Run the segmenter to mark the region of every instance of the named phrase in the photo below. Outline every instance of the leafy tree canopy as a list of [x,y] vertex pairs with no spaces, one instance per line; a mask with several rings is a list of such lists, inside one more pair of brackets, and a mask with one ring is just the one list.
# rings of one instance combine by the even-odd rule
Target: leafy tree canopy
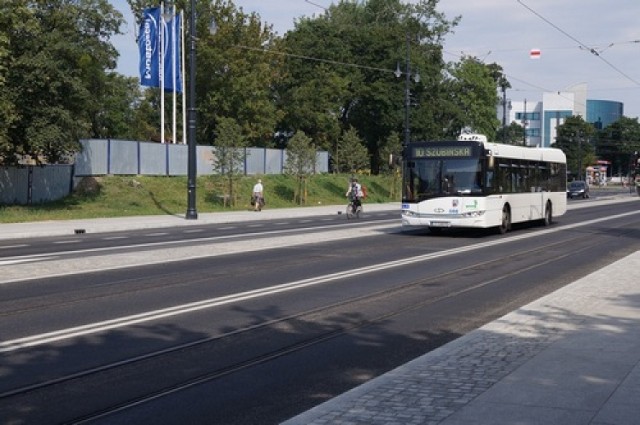
[[11,164],[20,161],[24,154],[39,162],[63,162],[68,154],[79,150],[79,138],[91,136],[94,117],[102,111],[101,102],[108,70],[115,69],[117,53],[109,41],[110,37],[118,32],[122,21],[122,15],[113,8],[107,0],[52,0],[47,2],[34,0],[3,0],[0,4],[0,53],[3,89],[0,98],[0,113],[6,128],[0,136],[0,162]]
[[563,150],[567,157],[567,165],[568,171],[572,173],[577,177],[583,176],[586,166],[593,164],[596,160],[594,147],[592,143],[592,137],[596,131],[592,124],[587,123],[581,116],[571,116],[566,118],[563,124],[558,127],[556,141],[552,146]]
[[597,133],[595,146],[598,158],[611,162],[614,173],[625,175],[633,171],[632,161],[636,152],[640,152],[640,124],[637,118],[623,117]]
[[391,132],[402,132],[405,100],[405,78],[397,78],[393,73],[399,68],[402,76],[419,72],[421,79],[419,83],[411,82],[411,129],[415,139],[439,137],[443,130],[442,122],[450,119],[452,105],[442,105],[448,101],[442,88],[445,66],[442,56],[441,40],[457,23],[457,19],[450,21],[441,13],[436,10],[437,0],[423,0],[412,4],[396,0],[370,0],[366,1],[342,1],[329,7],[322,16],[301,19],[293,30],[287,33],[279,47],[287,53],[283,77],[278,89],[280,104],[284,114],[280,129],[287,134],[301,128],[324,148],[331,148],[340,133],[337,129],[347,130],[352,126],[364,140],[372,159],[372,166],[376,171],[379,166],[381,143]]

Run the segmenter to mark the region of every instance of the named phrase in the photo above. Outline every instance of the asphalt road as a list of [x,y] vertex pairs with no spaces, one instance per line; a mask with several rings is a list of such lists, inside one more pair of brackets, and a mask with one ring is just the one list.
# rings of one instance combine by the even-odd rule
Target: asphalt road
[[[297,221],[245,223],[237,226],[211,226],[196,233],[177,229],[79,237],[27,239],[5,256],[0,281],[0,416],[4,423],[183,423],[266,424],[279,422],[408,361],[627,254],[640,249],[640,211],[636,202],[606,203],[575,200],[570,211],[550,227],[518,226],[504,237],[484,232],[401,232],[396,213],[369,215],[356,225],[342,220],[301,219]],[[8,247],[16,241],[1,241]]]

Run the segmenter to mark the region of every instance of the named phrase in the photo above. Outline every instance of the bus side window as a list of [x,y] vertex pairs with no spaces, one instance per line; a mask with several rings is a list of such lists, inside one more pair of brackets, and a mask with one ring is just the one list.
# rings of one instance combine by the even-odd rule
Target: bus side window
[[494,172],[492,171],[487,171],[486,174],[486,181],[485,179],[486,187],[485,185],[487,193],[491,193],[495,190],[493,188]]

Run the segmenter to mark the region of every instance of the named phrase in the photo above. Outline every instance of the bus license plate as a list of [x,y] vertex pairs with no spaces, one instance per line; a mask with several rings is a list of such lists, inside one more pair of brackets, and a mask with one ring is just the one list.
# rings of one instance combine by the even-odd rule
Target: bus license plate
[[431,221],[430,224],[431,227],[448,227],[450,226],[450,222],[444,221]]

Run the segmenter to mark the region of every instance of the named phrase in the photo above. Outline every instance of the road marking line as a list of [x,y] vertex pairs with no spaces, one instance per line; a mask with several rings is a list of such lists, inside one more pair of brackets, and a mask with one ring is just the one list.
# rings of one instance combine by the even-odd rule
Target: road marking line
[[438,252],[431,253],[343,271],[253,290],[194,302],[99,322],[74,327],[0,342],[0,353],[11,352],[26,348],[97,333],[176,316],[248,300],[318,285],[333,282],[337,280],[426,261],[448,256],[477,250],[501,244],[566,230],[640,213],[640,210],[608,217],[590,220],[575,224],[546,229],[535,232],[506,237]]
[[9,249],[18,248],[27,247],[31,245],[25,244],[19,244],[19,245],[1,246],[0,245],[0,249]]

